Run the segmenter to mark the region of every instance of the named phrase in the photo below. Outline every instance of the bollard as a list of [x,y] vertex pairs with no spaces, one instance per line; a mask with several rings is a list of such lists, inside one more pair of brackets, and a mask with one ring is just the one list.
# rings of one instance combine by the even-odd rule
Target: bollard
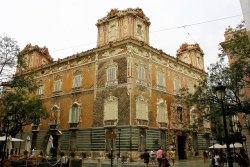
[[101,167],[101,159],[99,157],[97,160],[98,164],[97,162],[97,167]]
[[122,165],[121,158],[118,158],[117,161],[117,167],[122,167]]

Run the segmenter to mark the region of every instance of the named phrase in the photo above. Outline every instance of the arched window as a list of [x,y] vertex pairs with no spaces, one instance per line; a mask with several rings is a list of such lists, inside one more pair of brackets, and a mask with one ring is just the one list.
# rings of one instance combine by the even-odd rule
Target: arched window
[[143,81],[145,81],[145,68],[142,66],[138,66],[137,71],[137,76],[138,80]]
[[144,97],[140,95],[140,96],[137,97],[136,102],[136,115],[137,125],[142,126],[147,126],[148,124],[148,119],[149,121],[148,114],[148,102],[145,98],[144,100]]
[[75,102],[72,106],[70,110],[69,119],[69,123],[79,123],[80,121],[80,104],[79,104]]
[[75,88],[79,88],[81,85],[81,75],[79,74],[77,75],[75,75],[73,79],[73,86],[71,87]]
[[137,33],[138,35],[142,35],[142,26],[141,25],[137,25]]
[[51,110],[50,117],[50,125],[55,125],[59,124],[60,120],[59,122],[60,118],[59,120],[60,114],[60,110],[58,106],[56,105],[54,105]]
[[104,105],[104,125],[107,126],[115,126],[117,122],[118,118],[118,98],[113,96],[109,96],[106,100],[105,98]]
[[157,121],[159,125],[159,127],[165,127],[166,129],[168,121],[168,117],[167,108],[166,101],[162,99],[158,99],[157,102]]
[[117,73],[118,66],[117,63],[113,62],[112,60],[111,63],[110,61],[106,68],[106,81],[105,86],[114,86],[118,84]]

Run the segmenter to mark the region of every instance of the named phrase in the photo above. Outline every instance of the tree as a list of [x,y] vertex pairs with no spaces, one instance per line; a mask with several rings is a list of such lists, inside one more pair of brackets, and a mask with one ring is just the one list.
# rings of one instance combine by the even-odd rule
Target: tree
[[17,42],[13,39],[7,36],[8,35],[2,35],[4,36],[0,36],[0,77],[0,83],[9,79],[14,73],[14,68],[16,65],[18,58],[17,60],[17,56],[20,50],[18,44],[17,46]]
[[[48,118],[48,113],[43,105],[43,101],[35,96],[35,92],[38,87],[34,79],[35,72],[31,71],[27,71],[29,72],[24,74],[19,73],[12,75],[9,81],[1,84],[7,86],[8,86],[12,89],[5,94],[4,94],[0,100],[0,118],[3,126],[1,127],[6,127],[9,125],[9,133],[14,136],[21,130],[23,126],[29,125],[33,123],[38,123],[42,119]],[[16,55],[13,55],[14,58],[10,60],[18,59],[15,62],[17,63],[16,66],[11,66],[15,64],[8,64],[8,68],[14,71],[15,67],[18,66],[18,68],[22,69],[26,68],[26,64],[23,60],[26,53],[24,51],[20,52],[15,52]],[[13,119],[11,122],[7,122],[7,112],[13,113]],[[3,128],[2,131],[7,131]],[[12,46],[10,43],[8,46]],[[17,48],[19,46],[14,46]]]
[[[240,30],[237,29],[237,31],[232,32],[232,40],[227,41],[224,43],[222,43],[223,48],[221,50],[221,54],[219,54],[219,61],[208,68],[209,72],[208,77],[200,81],[196,86],[196,91],[194,94],[190,94],[187,89],[181,89],[181,96],[185,98],[186,101],[189,106],[195,106],[198,111],[203,112],[205,107],[209,106],[210,112],[203,113],[203,117],[209,117],[211,121],[213,134],[216,136],[217,140],[222,141],[223,137],[221,132],[223,131],[222,127],[221,115],[222,115],[220,106],[216,96],[214,88],[218,85],[219,82],[226,86],[225,107],[226,115],[230,117],[231,116],[241,112],[249,114],[250,108],[250,104],[249,100],[246,95],[242,90],[249,87],[249,76],[250,72],[249,58],[250,48],[249,42],[246,38],[247,36],[240,35],[235,33]],[[232,64],[224,63],[225,56],[227,53],[230,57],[228,58],[233,58]]]

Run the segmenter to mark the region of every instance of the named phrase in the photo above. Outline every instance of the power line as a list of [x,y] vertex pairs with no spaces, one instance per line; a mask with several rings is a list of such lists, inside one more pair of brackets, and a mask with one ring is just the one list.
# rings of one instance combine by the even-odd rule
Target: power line
[[242,14],[238,14],[240,15],[236,15],[222,18],[211,20],[200,22],[195,23],[191,24],[184,25],[180,26],[173,27],[161,29],[159,30],[152,31],[149,33],[153,33],[158,32],[171,30],[183,28],[197,25],[204,24],[217,21],[224,20],[236,17],[242,16]]
[[[236,15],[222,18],[210,20],[205,21],[201,22],[197,22],[197,23],[190,24],[179,26],[172,27],[168,28],[161,29],[159,30],[151,31],[148,33],[155,33],[165,31],[173,30],[183,28],[187,31],[185,28],[188,27],[194,26],[202,24],[206,24],[207,23],[219,21],[228,19],[241,16],[243,15],[241,14],[237,15]],[[52,52],[57,52],[69,49],[75,48],[77,47],[91,45],[96,43],[94,42],[89,42],[91,43],[82,44],[74,45],[70,47],[59,49],[51,51]],[[191,35],[187,32],[190,37],[195,41]]]

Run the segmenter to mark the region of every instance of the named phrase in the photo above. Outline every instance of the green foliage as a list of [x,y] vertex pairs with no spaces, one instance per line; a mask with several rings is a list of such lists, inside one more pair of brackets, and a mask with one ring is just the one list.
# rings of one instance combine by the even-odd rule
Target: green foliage
[[[7,84],[11,87],[11,91],[5,94],[0,100],[0,119],[4,126],[3,127],[9,126],[9,131],[12,136],[14,136],[21,130],[23,126],[28,125],[34,123],[39,123],[41,118],[42,119],[48,118],[48,113],[45,108],[41,99],[37,98],[34,94],[38,87],[34,79],[34,72],[30,71],[24,75],[21,73],[17,75],[13,75],[8,79],[10,79]],[[26,66],[23,59],[25,52],[20,52],[17,45],[15,41],[6,37],[10,48],[8,49],[17,60],[17,66],[23,68]],[[7,122],[7,112],[13,113],[13,118],[11,122]],[[1,43],[1,37],[0,39],[0,54],[2,54],[3,46]],[[14,71],[15,67],[16,67],[14,62],[13,66],[7,66]],[[6,128],[1,130],[6,131]]]
[[[39,121],[43,118],[47,118],[48,117],[48,113],[43,105],[42,101],[38,98],[29,96],[28,92],[24,91],[23,89],[19,89],[19,90],[12,92],[8,93],[3,99],[3,105],[5,113],[8,112],[12,112],[13,114],[13,119],[10,124],[10,132],[14,137],[22,128],[22,126],[28,125]],[[4,114],[2,118],[2,119],[6,120],[6,114]]]
[[[236,33],[232,35],[233,39],[222,44],[223,47],[222,52],[219,56],[220,60],[216,63],[211,65],[208,69],[209,73],[208,77],[200,81],[195,87],[196,91],[194,94],[190,94],[187,89],[181,89],[181,95],[189,106],[195,106],[196,110],[199,112],[205,117],[209,118],[211,122],[213,135],[215,136],[218,141],[224,140],[223,127],[221,117],[221,106],[215,94],[215,88],[219,82],[226,87],[226,94],[224,102],[226,115],[231,116],[240,112],[244,113],[249,114],[250,110],[250,104],[244,93],[243,89],[248,88],[250,84],[249,80],[250,72],[249,58],[250,54],[250,48],[249,41],[246,35]],[[232,64],[225,63],[225,53],[229,54],[234,60]],[[206,108],[209,108],[209,112],[207,112]],[[233,31],[236,32],[240,30],[238,29]]]

